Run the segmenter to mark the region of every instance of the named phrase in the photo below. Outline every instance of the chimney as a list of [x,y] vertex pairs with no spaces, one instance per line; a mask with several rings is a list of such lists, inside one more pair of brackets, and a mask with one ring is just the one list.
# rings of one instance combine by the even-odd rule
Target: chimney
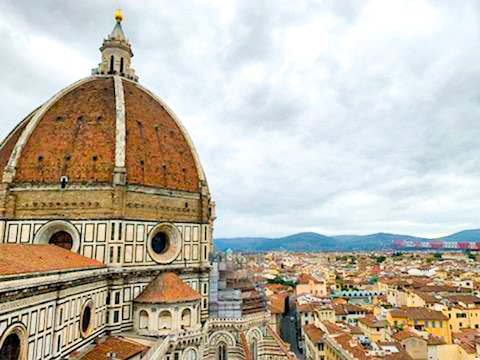
[[117,358],[117,354],[114,352],[109,352],[105,355],[107,355],[107,359],[110,360],[116,360]]

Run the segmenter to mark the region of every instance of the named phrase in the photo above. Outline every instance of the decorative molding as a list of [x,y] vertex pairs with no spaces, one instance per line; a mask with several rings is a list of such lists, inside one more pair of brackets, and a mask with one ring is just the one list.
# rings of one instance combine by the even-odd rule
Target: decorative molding
[[125,111],[124,88],[120,76],[117,75],[113,76],[115,93],[116,124],[115,149],[115,165],[113,177],[113,185],[126,185],[126,170],[125,166],[126,150],[126,134]]

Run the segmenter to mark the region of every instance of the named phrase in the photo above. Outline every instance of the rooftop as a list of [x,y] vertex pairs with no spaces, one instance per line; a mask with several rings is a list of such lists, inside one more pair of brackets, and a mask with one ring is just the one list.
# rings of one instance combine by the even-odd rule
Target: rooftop
[[188,285],[177,275],[171,272],[167,272],[160,275],[147,286],[144,290],[135,300],[136,302],[147,303],[168,303],[187,302],[200,300],[201,296],[198,292],[194,290]]
[[88,258],[73,252],[54,245],[41,244],[35,245],[25,244],[0,244],[0,276],[44,272],[64,271],[69,270],[102,268],[106,266],[99,261]]

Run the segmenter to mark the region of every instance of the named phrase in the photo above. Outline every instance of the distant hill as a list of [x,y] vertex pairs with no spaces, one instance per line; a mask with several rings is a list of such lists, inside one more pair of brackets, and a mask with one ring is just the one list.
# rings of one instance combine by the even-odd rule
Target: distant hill
[[[238,251],[255,252],[277,250],[283,250],[296,252],[321,251],[329,250],[336,251],[369,250],[375,250],[392,249],[392,240],[416,240],[425,241],[429,239],[406,235],[383,233],[379,233],[367,235],[348,235],[328,236],[312,232],[305,232],[279,238],[252,237],[232,238],[222,238],[214,239],[215,249],[223,251],[229,248]],[[480,241],[480,229],[469,230],[461,231],[442,238],[443,241],[471,242]]]

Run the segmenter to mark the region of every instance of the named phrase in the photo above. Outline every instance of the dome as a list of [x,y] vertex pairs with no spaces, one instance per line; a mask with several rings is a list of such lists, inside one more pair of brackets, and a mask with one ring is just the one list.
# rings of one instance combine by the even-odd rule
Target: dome
[[35,110],[14,129],[0,147],[0,169],[4,182],[12,184],[61,184],[65,180],[69,184],[116,184],[115,173],[119,173],[120,183],[190,192],[198,192],[204,176],[194,148],[185,130],[172,112],[163,102],[136,82],[121,76],[100,74],[81,80],[61,91],[50,100]]

